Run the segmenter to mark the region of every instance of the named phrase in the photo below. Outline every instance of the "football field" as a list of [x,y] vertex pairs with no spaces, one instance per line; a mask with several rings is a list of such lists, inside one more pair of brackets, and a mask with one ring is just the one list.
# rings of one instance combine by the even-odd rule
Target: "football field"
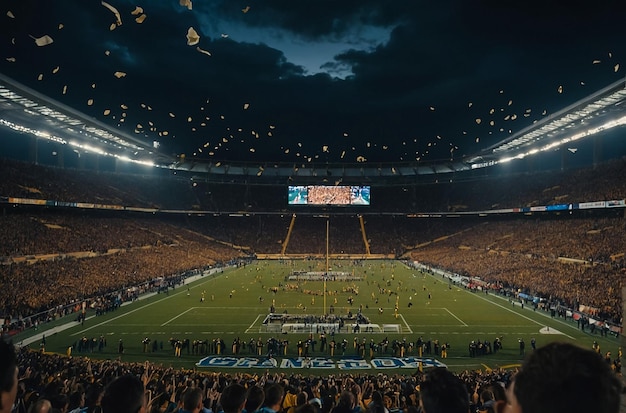
[[[330,270],[347,276],[345,280],[314,281],[310,279],[287,279],[294,274],[314,274],[325,270],[325,261],[299,260],[295,261],[256,261],[243,267],[227,269],[199,277],[166,293],[152,294],[104,315],[90,317],[82,324],[67,318],[65,330],[60,322],[45,326],[45,351],[65,354],[72,346],[72,355],[140,362],[147,360],[168,366],[203,369],[270,368],[280,369],[301,367],[297,342],[316,341],[306,348],[309,367],[330,370],[348,368],[365,370],[371,368],[412,369],[420,359],[426,367],[431,359],[444,364],[454,371],[512,366],[521,363],[520,341],[525,342],[524,352],[532,351],[531,342],[539,346],[551,341],[569,341],[588,348],[597,340],[602,352],[618,353],[619,339],[579,331],[575,321],[551,318],[549,313],[512,303],[507,298],[479,291],[473,292],[440,276],[423,273],[396,261],[331,261]],[[338,328],[332,327],[323,314],[347,320]],[[43,333],[41,329],[36,332],[30,330],[14,337],[16,344],[30,336]],[[281,343],[268,362],[271,339]],[[425,344],[430,342],[430,351],[419,354],[417,342]],[[364,316],[358,328],[351,322],[358,313]],[[268,322],[270,311],[285,322]],[[234,340],[242,342],[236,355],[232,353]],[[493,345],[497,338],[503,347],[496,352]],[[440,352],[444,344],[448,348],[446,359]],[[38,338],[30,346],[38,349],[41,342]],[[333,354],[329,350],[331,339],[336,343]],[[322,332],[328,342],[322,351]],[[195,364],[206,357],[205,368]],[[394,352],[394,340],[403,345]],[[385,352],[382,344],[389,343]]]

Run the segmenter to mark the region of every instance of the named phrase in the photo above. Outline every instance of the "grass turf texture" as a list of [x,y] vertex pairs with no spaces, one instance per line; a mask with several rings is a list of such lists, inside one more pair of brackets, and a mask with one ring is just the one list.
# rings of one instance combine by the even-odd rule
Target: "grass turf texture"
[[[518,340],[524,339],[527,352],[531,351],[531,338],[535,338],[538,346],[554,341],[569,341],[590,349],[594,340],[600,344],[603,355],[607,350],[616,355],[620,339],[579,331],[574,321],[551,318],[548,313],[514,305],[502,297],[482,292],[471,292],[440,277],[423,273],[393,261],[364,261],[354,265],[352,261],[331,261],[331,270],[350,272],[363,277],[362,281],[328,281],[326,309],[334,304],[336,314],[356,313],[362,304],[363,314],[376,324],[400,324],[401,333],[337,333],[334,338],[339,343],[345,338],[348,342],[347,355],[354,355],[353,342],[355,337],[380,342],[384,337],[415,342],[419,337],[450,344],[447,359],[439,359],[454,371],[512,366],[521,362]],[[68,347],[83,337],[92,338],[106,337],[107,345],[102,352],[79,352],[74,348],[72,355],[104,359],[118,358],[118,341],[123,339],[124,347],[123,361],[142,362],[146,360],[166,366],[193,368],[203,355],[188,354],[185,349],[180,358],[175,357],[169,339],[209,340],[222,337],[226,344],[226,355],[231,355],[231,344],[237,336],[245,342],[261,337],[264,343],[271,337],[289,340],[288,357],[297,357],[296,342],[307,338],[309,333],[261,333],[259,329],[274,299],[277,314],[286,310],[291,314],[324,314],[324,296],[308,294],[303,291],[323,292],[323,282],[284,280],[293,270],[324,271],[326,261],[257,261],[244,267],[228,269],[169,291],[140,300],[105,315],[90,318],[82,325],[75,322],[73,327],[57,332],[51,324],[43,328],[53,327],[46,332],[46,351],[65,354]],[[469,358],[468,344],[473,340],[493,342],[496,337],[502,337],[503,349],[495,354]],[[146,338],[163,342],[163,348],[145,353],[142,341]],[[329,352],[320,353],[318,334],[313,334],[318,343],[312,356],[327,357]],[[277,294],[270,291],[281,284],[298,288],[289,291],[279,287]],[[13,338],[16,343],[34,332],[29,330]],[[309,370],[310,374],[328,374],[330,370]],[[343,291],[348,287],[358,288],[358,294]],[[393,293],[380,294],[379,286]],[[398,317],[393,316],[397,298]],[[351,306],[348,302],[350,295],[355,300]],[[241,356],[250,356],[245,348]],[[342,352],[337,348],[335,358]],[[418,355],[415,350],[407,356]],[[31,347],[39,347],[36,341]]]

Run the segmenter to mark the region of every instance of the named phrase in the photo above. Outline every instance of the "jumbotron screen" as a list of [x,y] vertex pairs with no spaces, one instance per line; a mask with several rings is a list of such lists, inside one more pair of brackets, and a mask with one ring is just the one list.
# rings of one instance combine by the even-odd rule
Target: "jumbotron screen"
[[360,205],[366,206],[370,205],[370,186],[334,186],[311,185],[307,186],[288,186],[288,205],[333,206]]

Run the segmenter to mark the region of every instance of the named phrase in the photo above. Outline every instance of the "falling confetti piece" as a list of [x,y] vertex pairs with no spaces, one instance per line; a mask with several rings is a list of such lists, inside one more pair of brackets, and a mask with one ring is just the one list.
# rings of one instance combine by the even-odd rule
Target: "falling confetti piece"
[[95,89],[96,88],[96,84],[94,83],[92,84],[91,85],[92,89]]
[[87,102],[88,107],[89,106],[92,106],[94,102],[94,101],[93,99],[89,99]]
[[563,87],[564,86],[560,85],[557,90],[560,95],[563,91]]
[[617,63],[614,67],[614,72],[618,72],[620,67],[619,63],[618,65]]
[[116,29],[117,28],[117,24],[115,23],[111,23],[110,27],[109,28],[110,31],[112,31]]
[[15,19],[15,17],[13,13],[9,10],[6,15],[10,18]]
[[428,108],[432,111],[435,111],[435,108],[432,106],[431,106]]
[[594,60],[593,61],[592,63],[594,64],[598,64],[601,63],[601,60],[596,60],[598,59]]
[[116,18],[115,25],[118,26],[122,25],[122,23],[121,16],[119,12],[115,7],[104,1],[101,1],[101,4],[108,9],[114,14]]
[[111,112],[110,109],[105,109],[103,113],[104,116],[108,116]]
[[250,105],[248,104],[250,103],[246,103],[243,105],[243,109],[246,110],[248,109]]
[[147,16],[145,15],[147,14],[143,14],[139,16],[135,19],[136,23],[140,24],[143,23]]
[[110,52],[111,51],[107,50],[104,52],[106,56],[109,56],[110,54]]
[[43,36],[38,38],[31,35],[30,37],[35,40],[36,45],[42,47],[53,43],[54,41],[50,36],[46,35]]
[[328,152],[329,150],[329,149],[328,145],[323,145],[322,149],[324,153],[325,152]]
[[189,9],[187,10],[192,10],[192,1],[190,0],[180,0],[179,3],[181,6],[186,7]]
[[57,67],[55,67],[52,71],[53,74],[55,74],[59,72],[60,68],[58,65]]
[[244,13],[248,13],[250,9],[250,6],[246,6],[243,10],[242,8],[242,12]]
[[188,124],[189,123],[192,122],[192,118],[190,115],[187,119]]
[[67,92],[67,90],[68,86],[66,84],[63,88],[62,93],[64,96]]
[[65,27],[64,26],[61,22],[58,26],[58,30],[61,30]]
[[196,50],[201,53],[205,54],[209,56],[213,56],[212,55],[209,51],[199,48],[201,47],[196,47]]
[[124,77],[128,74],[124,73],[126,72],[116,71],[114,74],[115,77],[119,79]]
[[37,79],[38,81],[42,81],[43,79],[43,74],[39,74]]
[[7,60],[7,61],[12,63],[16,62],[16,58],[12,57],[9,57],[5,59]]
[[193,27],[189,27],[186,37],[187,39],[187,45],[191,46],[195,45],[199,43],[200,37]]
[[479,124],[483,121],[479,118],[476,118],[475,120],[476,124]]
[[475,140],[476,143],[479,143],[480,139],[479,137],[476,137]]
[[171,118],[175,118],[175,114],[174,114],[171,112],[169,112],[169,115]]
[[472,101],[471,103],[470,101],[468,104],[468,107],[472,107],[473,105]]
[[363,156],[357,156],[356,161],[359,162],[366,162],[366,158]]
[[120,107],[121,109],[126,110],[128,109],[128,106],[124,104],[121,104]]
[[142,7],[138,6],[136,6],[136,7],[131,13],[131,15],[137,16],[143,13],[144,11]]

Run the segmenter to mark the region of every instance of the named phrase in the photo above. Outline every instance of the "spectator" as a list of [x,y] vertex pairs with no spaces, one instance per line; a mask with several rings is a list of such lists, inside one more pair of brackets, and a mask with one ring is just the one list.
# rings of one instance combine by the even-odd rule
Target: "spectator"
[[514,376],[507,393],[508,399],[508,411],[515,413],[550,413],[559,411],[571,413],[619,413],[620,406],[621,383],[604,360],[596,352],[567,343],[551,343],[533,352],[523,364],[519,373]]
[[191,388],[186,391],[183,396],[183,407],[180,411],[180,413],[199,413],[204,411],[208,412],[210,410],[205,410],[203,403],[203,394],[202,389],[197,387],[195,388]]
[[146,413],[146,409],[147,403],[144,392],[144,386],[140,379],[133,375],[128,374],[114,379],[107,387],[101,401],[102,413]]
[[420,386],[420,405],[424,413],[469,413],[469,395],[466,387],[461,380],[448,370],[440,367],[429,371]]
[[18,370],[15,351],[13,345],[6,342],[2,339],[0,339],[0,413],[11,413],[16,398],[18,386]]
[[283,388],[279,383],[274,383],[269,385],[264,389],[265,395],[264,406],[260,410],[261,413],[271,413],[280,412],[282,403],[285,393]]
[[256,385],[251,385],[247,391],[247,398],[245,407],[244,412],[247,413],[254,413],[258,411],[264,403],[265,395],[263,390],[260,386]]
[[234,383],[227,386],[222,392],[220,399],[220,403],[225,413],[241,413],[246,405],[247,395],[246,389],[242,384]]

